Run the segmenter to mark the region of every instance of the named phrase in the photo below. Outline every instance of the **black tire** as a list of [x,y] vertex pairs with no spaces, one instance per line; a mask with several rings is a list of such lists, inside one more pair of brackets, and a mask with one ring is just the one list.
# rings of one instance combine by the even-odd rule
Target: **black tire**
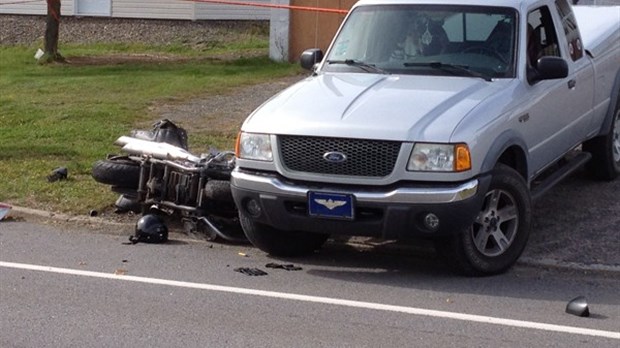
[[116,211],[118,213],[128,212],[130,211],[135,213],[139,213],[142,211],[142,207],[139,201],[136,200],[135,197],[131,197],[123,195],[120,195],[115,203]]
[[207,199],[216,201],[233,202],[233,198],[230,186],[230,182],[225,180],[209,180],[205,186],[204,194]]
[[137,199],[138,195],[137,188],[130,188],[118,186],[111,186],[111,191],[122,195],[129,199]]
[[616,106],[610,128],[606,135],[597,137],[587,141],[583,145],[583,151],[592,153],[592,159],[587,163],[586,168],[588,172],[594,179],[608,181],[615,180],[620,174],[620,98],[619,96]]
[[329,234],[325,234],[296,231],[282,231],[266,225],[256,223],[243,213],[239,213],[240,223],[247,238],[254,246],[267,253],[274,256],[289,257],[301,256],[310,254],[321,247],[329,237]]
[[507,166],[500,164],[492,171],[492,179],[481,210],[471,227],[453,236],[437,239],[434,245],[439,255],[457,272],[468,276],[485,276],[503,273],[513,265],[522,253],[529,237],[531,221],[531,201],[526,183],[519,173]]
[[140,164],[131,160],[126,156],[119,156],[95,162],[92,169],[92,176],[97,182],[124,188],[133,188],[137,189],[139,184],[140,170]]

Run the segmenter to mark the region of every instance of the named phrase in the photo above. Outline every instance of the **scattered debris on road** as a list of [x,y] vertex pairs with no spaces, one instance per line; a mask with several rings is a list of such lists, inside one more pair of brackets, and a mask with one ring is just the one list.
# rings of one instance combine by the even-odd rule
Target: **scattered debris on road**
[[264,266],[268,268],[279,269],[283,269],[289,271],[295,271],[302,270],[302,267],[296,266],[292,264],[283,264],[273,263],[269,263]]
[[237,272],[250,276],[260,276],[267,275],[269,274],[257,268],[252,268],[242,267],[240,268],[235,268],[234,271]]
[[125,275],[127,274],[127,270],[123,269],[116,269],[114,273],[116,275]]
[[589,309],[586,298],[583,296],[579,296],[568,302],[566,309],[566,313],[572,314],[581,317],[589,317],[590,315]]

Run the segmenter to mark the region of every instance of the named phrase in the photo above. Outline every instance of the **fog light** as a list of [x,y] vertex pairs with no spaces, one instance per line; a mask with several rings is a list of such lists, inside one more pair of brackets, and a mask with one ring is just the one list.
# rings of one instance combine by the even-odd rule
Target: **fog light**
[[432,231],[436,231],[438,229],[439,225],[439,220],[438,216],[432,213],[428,213],[424,218],[424,223],[425,227]]
[[248,199],[250,200],[246,201],[245,208],[248,213],[253,217],[257,217],[261,215],[262,210],[259,204],[256,200],[252,199]]

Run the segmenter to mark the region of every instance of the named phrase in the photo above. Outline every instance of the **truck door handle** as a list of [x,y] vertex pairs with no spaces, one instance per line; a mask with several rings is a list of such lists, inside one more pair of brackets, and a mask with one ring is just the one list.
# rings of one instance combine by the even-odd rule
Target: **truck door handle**
[[576,80],[574,79],[572,79],[568,81],[568,88],[570,89],[574,89],[576,85]]

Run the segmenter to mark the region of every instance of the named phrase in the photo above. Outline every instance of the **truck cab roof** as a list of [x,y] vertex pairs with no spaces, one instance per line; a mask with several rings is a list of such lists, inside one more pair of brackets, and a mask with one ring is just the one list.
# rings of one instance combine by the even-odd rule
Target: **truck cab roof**
[[441,5],[445,4],[469,5],[491,6],[495,6],[519,8],[523,4],[537,2],[541,0],[361,0],[354,6],[369,5],[402,4],[418,4]]

